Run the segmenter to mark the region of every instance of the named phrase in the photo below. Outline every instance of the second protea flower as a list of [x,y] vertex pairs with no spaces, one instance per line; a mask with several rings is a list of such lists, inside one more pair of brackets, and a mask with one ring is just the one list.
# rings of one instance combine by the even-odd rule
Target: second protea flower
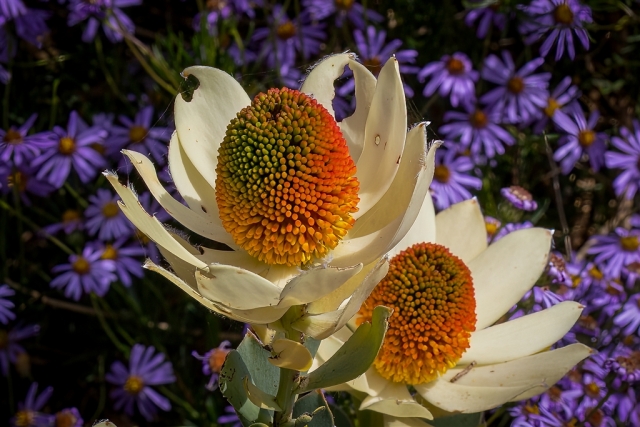
[[[392,57],[381,70],[377,79],[349,53],[327,57],[310,72],[300,90],[272,89],[251,99],[230,75],[209,67],[190,67],[183,74],[196,88],[191,96],[177,96],[175,111],[176,130],[169,146],[169,167],[176,186],[189,207],[182,205],[161,186],[152,163],[140,153],[125,151],[157,200],[184,227],[204,237],[228,246],[227,250],[191,246],[186,239],[169,230],[141,207],[133,190],[118,183],[115,174],[106,174],[122,198],[121,208],[138,229],[156,243],[174,271],[149,263],[147,267],[164,275],[208,308],[236,320],[257,324],[271,324],[279,320],[291,306],[306,305],[293,327],[318,339],[329,335],[348,322],[389,267],[385,254],[402,239],[416,218],[433,176],[434,149],[427,149],[425,124],[420,124],[407,132],[405,97],[396,59]],[[353,71],[356,83],[357,108],[353,115],[338,123],[333,116],[334,80],[342,74],[346,65]]]

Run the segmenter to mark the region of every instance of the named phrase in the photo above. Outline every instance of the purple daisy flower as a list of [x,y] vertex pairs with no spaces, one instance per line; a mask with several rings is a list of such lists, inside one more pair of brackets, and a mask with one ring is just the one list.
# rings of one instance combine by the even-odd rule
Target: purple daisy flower
[[93,236],[97,235],[100,240],[106,241],[130,236],[134,230],[132,223],[126,217],[117,204],[119,197],[106,189],[98,189],[95,195],[89,197],[90,204],[85,211],[86,222],[85,226],[89,235]]
[[226,340],[221,342],[219,346],[207,352],[201,357],[196,351],[191,352],[192,356],[201,361],[202,361],[202,371],[204,375],[210,375],[209,381],[205,387],[208,391],[215,391],[218,387],[218,383],[219,375],[227,355],[232,350],[231,343]]
[[[567,286],[572,286],[573,284],[571,275],[567,269],[567,264],[565,260],[561,254],[554,251],[549,254],[549,261],[547,265],[547,269],[546,274],[550,278],[552,283]],[[566,299],[572,299],[571,297]]]
[[233,424],[229,427],[243,427],[242,423],[237,414],[235,410],[232,406],[227,406],[224,408],[225,414],[218,417],[217,422],[219,424]]
[[171,361],[165,361],[165,355],[159,351],[157,355],[154,347],[146,347],[140,344],[135,344],[131,351],[128,370],[122,362],[114,362],[111,366],[110,371],[105,377],[108,382],[117,386],[110,394],[111,398],[115,400],[114,406],[116,410],[122,410],[129,415],[133,415],[135,404],[143,417],[148,421],[154,420],[158,408],[168,412],[172,407],[168,399],[149,386],[173,383],[176,379],[173,373]]
[[65,288],[65,296],[75,300],[79,300],[83,293],[88,294],[92,292],[96,293],[100,297],[104,296],[108,290],[111,283],[117,280],[115,273],[116,269],[116,264],[114,261],[102,258],[103,251],[87,245],[83,250],[81,255],[69,255],[69,264],[63,264],[55,266],[52,270],[53,273],[61,273],[51,281],[50,286],[53,288]]
[[7,20],[17,17],[26,13],[27,9],[22,0],[0,0],[0,16],[5,18]]
[[599,118],[599,111],[592,111],[587,121],[581,109],[572,109],[570,116],[562,111],[556,111],[553,117],[553,122],[567,134],[562,136],[559,139],[560,146],[553,156],[554,160],[559,161],[561,166],[562,173],[568,174],[584,154],[588,155],[591,167],[597,172],[602,165],[605,151],[606,134],[594,131],[595,126]]
[[621,311],[614,318],[614,324],[622,329],[623,335],[632,335],[640,332],[640,294],[636,294],[631,296],[627,302],[623,306]]
[[540,55],[544,57],[548,55],[553,45],[557,42],[555,61],[562,59],[565,49],[572,61],[575,57],[575,51],[573,33],[575,34],[585,50],[589,50],[589,41],[587,32],[584,28],[584,23],[592,23],[591,9],[577,0],[533,0],[529,5],[522,8],[532,19],[523,23],[520,28],[521,33],[526,34],[525,43],[531,44],[538,40],[545,34],[550,32],[547,38],[540,47]]
[[79,116],[77,112],[72,110],[66,130],[59,126],[54,127],[51,137],[47,142],[42,154],[34,160],[33,166],[40,169],[37,174],[38,179],[46,179],[57,188],[61,188],[70,173],[72,165],[82,182],[86,183],[95,177],[100,170],[106,166],[104,159],[92,146],[92,144],[101,144],[107,135],[105,130],[94,127],[89,127]]
[[13,164],[19,166],[29,161],[38,155],[46,142],[50,136],[50,132],[39,133],[27,135],[37,118],[37,114],[33,114],[18,128],[12,126],[7,131],[0,129],[0,161],[7,163],[12,160]]
[[45,197],[51,194],[55,189],[49,182],[38,179],[36,172],[36,168],[29,168],[25,163],[20,166],[14,168],[0,165],[0,191],[5,194],[9,193],[13,191],[17,191],[23,203],[28,206],[32,205],[28,193],[39,197]]
[[519,186],[511,186],[500,189],[501,195],[512,205],[516,208],[520,210],[527,211],[533,211],[537,209],[537,202],[533,198],[530,192]]
[[12,296],[16,293],[8,285],[4,284],[0,286],[0,323],[5,324],[12,320],[16,317],[14,313],[10,310],[15,307],[14,303],[7,298]]
[[26,354],[26,350],[18,343],[21,341],[39,334],[40,328],[38,325],[28,325],[26,326],[17,326],[8,331],[2,330],[0,328],[0,371],[4,376],[8,376],[10,363],[16,363],[21,355]]
[[536,134],[541,134],[544,130],[556,111],[568,105],[577,99],[581,93],[577,87],[571,84],[572,82],[571,77],[566,76],[551,93],[547,100],[547,105],[543,109],[543,114],[533,123],[533,129]]
[[485,60],[481,75],[484,80],[500,85],[481,97],[480,101],[501,114],[502,121],[513,124],[525,123],[537,118],[541,113],[541,108],[546,107],[548,96],[548,85],[551,73],[532,73],[545,62],[543,58],[537,58],[527,63],[517,71],[511,55],[508,51],[502,51],[502,61],[495,55],[489,55]]
[[120,42],[123,38],[123,33],[129,34],[133,34],[135,26],[131,20],[120,8],[138,5],[142,4],[142,0],[93,0],[88,2],[85,0],[70,0],[68,4],[68,8],[70,12],[68,18],[67,26],[74,26],[83,21],[89,20],[81,38],[86,43],[93,41],[101,24],[104,32],[108,39],[113,43]]
[[54,427],[83,427],[84,421],[81,416],[77,408],[72,407],[70,408],[66,408],[60,411],[55,414],[55,420]]
[[466,54],[458,52],[451,55],[446,55],[442,57],[440,61],[436,61],[426,65],[417,75],[420,82],[424,82],[426,78],[431,78],[424,88],[423,93],[424,97],[431,97],[439,88],[439,96],[444,97],[449,96],[450,104],[455,107],[462,103],[470,105],[475,103],[475,84],[479,77],[479,73],[473,69],[472,63]]
[[321,20],[335,14],[335,26],[339,28],[343,27],[346,17],[357,29],[365,29],[366,21],[379,23],[385,20],[383,16],[372,10],[364,7],[359,3],[354,0],[303,0],[303,4],[313,20]]
[[99,242],[96,246],[102,251],[101,259],[108,260],[112,260],[115,264],[116,268],[115,273],[125,287],[130,287],[133,281],[132,276],[140,278],[144,275],[140,258],[145,255],[145,249],[136,242],[127,243],[128,237],[122,237],[111,243],[105,245]]
[[61,222],[52,224],[43,228],[42,231],[45,233],[52,235],[57,233],[60,231],[64,231],[67,235],[80,230],[84,229],[84,223],[81,212],[75,209],[68,209],[63,212],[61,219]]
[[[10,58],[14,58],[16,51],[15,46],[17,45],[13,38],[9,36],[4,26],[0,24],[0,62],[5,64],[9,62]],[[6,84],[11,78],[11,73],[4,68],[0,64],[0,83]],[[0,22],[2,19],[0,16]]]
[[295,65],[296,53],[300,53],[305,60],[320,51],[321,45],[326,36],[323,26],[310,23],[307,14],[302,14],[293,20],[289,18],[284,8],[280,5],[275,5],[271,14],[268,18],[271,27],[255,29],[252,40],[261,46],[259,57],[266,58],[268,67],[277,67],[281,74],[286,74],[287,70]]
[[513,232],[521,229],[532,228],[533,224],[529,221],[525,221],[521,223],[508,223],[504,225],[499,230],[495,235],[493,239],[494,244],[496,242],[505,236]]
[[50,17],[50,13],[42,10],[27,8],[26,12],[19,15],[14,18],[16,33],[22,39],[40,48],[42,38],[49,30],[45,22]]
[[255,13],[253,9],[256,6],[263,6],[262,0],[231,0],[227,1],[207,1],[205,5],[206,10],[201,13],[196,14],[193,19],[193,29],[198,32],[201,27],[203,17],[205,25],[211,35],[217,34],[217,24],[220,19],[226,20],[232,17],[237,17],[245,13],[250,18],[255,18]]
[[623,195],[628,199],[633,199],[638,190],[638,186],[640,182],[640,122],[633,120],[633,130],[623,127],[620,130],[620,134],[623,138],[615,136],[611,138],[611,142],[614,147],[622,152],[609,151],[605,153],[605,163],[608,168],[618,168],[623,170],[616,178],[613,183],[614,189],[617,196]]
[[44,406],[50,398],[54,389],[50,387],[45,388],[39,396],[37,393],[38,383],[32,383],[25,398],[25,400],[18,405],[18,411],[11,420],[12,427],[49,427],[54,423],[55,417],[51,415],[39,412]]
[[623,228],[619,227],[615,229],[613,234],[607,235],[598,235],[593,237],[595,244],[588,249],[588,254],[595,254],[595,262],[602,266],[604,275],[606,277],[615,279],[619,278],[623,267],[631,264],[635,262],[640,262],[640,251],[637,250],[640,246],[640,230],[636,229],[627,230]]
[[444,116],[444,120],[450,122],[438,130],[444,134],[447,139],[457,139],[465,148],[469,148],[473,156],[477,157],[483,154],[492,159],[497,154],[504,154],[505,150],[504,145],[513,145],[515,142],[515,138],[498,124],[501,116],[495,111],[488,111],[473,107],[463,103],[466,113],[454,111],[447,112]]
[[473,197],[468,188],[479,190],[482,186],[482,180],[469,174],[474,167],[474,165],[468,156],[458,156],[458,153],[452,149],[440,149],[436,154],[436,164],[433,181],[430,187],[435,205],[439,210],[445,209],[454,204]]
[[145,154],[150,153],[159,165],[165,162],[168,149],[168,142],[171,136],[171,129],[164,127],[152,127],[152,123],[154,111],[152,106],[147,106],[138,112],[133,120],[125,116],[121,115],[118,119],[123,126],[113,125],[109,130],[110,136],[104,141],[107,148],[107,155],[113,156],[119,153],[124,148]]
[[[498,11],[499,2],[496,0],[494,4],[489,6],[470,9],[465,17],[465,22],[467,26],[472,26],[478,21],[478,26],[476,34],[478,38],[485,38],[487,35],[492,24],[501,30],[503,30],[507,21],[507,15]],[[486,4],[487,0],[468,0],[468,4]]]

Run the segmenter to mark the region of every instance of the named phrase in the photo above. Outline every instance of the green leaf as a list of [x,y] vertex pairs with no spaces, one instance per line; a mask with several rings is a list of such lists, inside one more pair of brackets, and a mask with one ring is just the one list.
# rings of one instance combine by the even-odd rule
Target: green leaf
[[310,352],[313,358],[314,357],[315,357],[317,351],[320,345],[321,341],[308,336],[305,339],[305,340],[304,344]]
[[[296,427],[300,424],[309,427],[334,427],[334,422],[333,417],[328,405],[321,391],[317,390],[308,394],[296,402],[293,411],[293,418],[301,421],[294,424]],[[306,415],[312,416],[310,422],[306,416]]]
[[260,342],[254,334],[249,331],[237,349],[238,353],[242,356],[242,359],[250,374],[254,384],[256,386],[264,392],[271,395],[276,395],[280,376],[280,370],[271,364],[268,359],[271,357],[271,353],[263,348]]
[[248,398],[245,391],[243,383],[244,378],[250,377],[249,371],[244,363],[240,354],[233,349],[227,356],[220,373],[219,380],[219,388],[225,398],[229,401],[236,411],[240,420],[244,426],[250,425],[256,421],[260,415],[261,409],[252,403]]
[[301,382],[302,386],[300,393],[344,383],[361,375],[371,366],[382,344],[388,325],[387,321],[391,313],[390,308],[379,306],[374,309],[371,323],[363,323],[348,340],[333,356]]
[[439,418],[429,421],[429,423],[434,427],[476,427],[482,424],[483,418],[483,413],[475,413],[473,414],[459,414],[451,416]]

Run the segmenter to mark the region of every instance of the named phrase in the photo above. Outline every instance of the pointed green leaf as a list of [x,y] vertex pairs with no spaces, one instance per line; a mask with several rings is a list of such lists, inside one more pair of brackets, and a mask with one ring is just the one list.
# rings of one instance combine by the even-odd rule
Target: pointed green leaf
[[[318,390],[308,394],[296,402],[293,411],[293,418],[306,423],[300,425],[305,425],[308,427],[333,427],[334,425],[333,417],[328,405],[321,391]],[[311,416],[310,422],[305,415]],[[297,427],[299,423],[295,423],[296,427]]]
[[254,385],[264,392],[271,395],[276,395],[280,376],[280,370],[268,362],[271,355],[270,351],[265,350],[255,335],[249,330],[237,350],[240,354],[245,365],[249,372]]
[[367,322],[360,325],[349,339],[333,356],[300,383],[304,385],[299,392],[302,393],[343,383],[351,380],[363,374],[372,364],[382,344],[388,325],[388,319],[391,313],[390,308],[379,306],[374,309],[371,323]]
[[315,356],[320,345],[321,341],[313,338],[309,336],[306,336],[304,344],[310,352],[313,358]]
[[476,413],[472,414],[458,414],[446,417],[437,418],[428,422],[434,427],[476,427],[483,424],[483,413]]
[[258,419],[261,409],[250,401],[247,396],[243,383],[244,378],[250,377],[249,371],[244,363],[240,354],[233,349],[227,356],[220,373],[219,380],[219,388],[225,398],[229,401],[236,411],[240,420],[244,426],[250,425]]

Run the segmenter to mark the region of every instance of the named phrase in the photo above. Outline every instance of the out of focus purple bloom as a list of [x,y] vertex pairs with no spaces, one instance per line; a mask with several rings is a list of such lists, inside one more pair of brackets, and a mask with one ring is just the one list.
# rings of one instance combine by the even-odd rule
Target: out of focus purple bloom
[[555,61],[560,60],[566,50],[571,59],[575,59],[575,49],[573,37],[573,32],[586,50],[590,47],[588,36],[583,24],[592,22],[591,9],[577,0],[533,0],[529,5],[521,7],[530,18],[520,26],[520,31],[526,35],[525,43],[531,44],[538,40],[545,34],[550,33],[540,48],[540,56],[546,57],[551,50],[553,45],[557,42]]
[[561,254],[557,252],[552,251],[549,256],[549,261],[547,266],[547,270],[546,274],[551,278],[551,283],[572,287],[573,283],[571,274],[567,269],[567,264],[565,260]]
[[501,189],[501,195],[512,205],[516,208],[525,211],[533,211],[537,209],[537,202],[533,198],[530,192],[519,186],[509,186]]
[[482,71],[482,78],[499,86],[480,97],[481,102],[488,105],[500,114],[501,121],[513,124],[525,123],[533,120],[541,114],[541,109],[546,106],[548,97],[548,84],[551,73],[532,73],[545,62],[543,58],[537,58],[527,63],[517,71],[510,53],[502,50],[502,60],[495,55],[490,55],[485,59]]
[[77,408],[72,407],[70,408],[66,408],[60,411],[55,414],[55,420],[54,427],[83,427],[84,421],[81,416]]
[[111,283],[117,280],[115,273],[116,269],[116,265],[114,261],[101,258],[103,251],[88,245],[83,250],[81,255],[69,255],[69,264],[63,264],[55,266],[52,270],[53,273],[61,273],[51,281],[50,286],[57,289],[64,288],[65,296],[75,300],[79,300],[83,293],[87,294],[94,293],[99,296],[104,296],[107,292]]
[[67,235],[84,228],[84,223],[81,212],[77,210],[73,209],[66,209],[62,215],[61,222],[52,224],[43,228],[42,231],[48,234],[52,235],[57,233],[60,231],[64,231]]
[[378,13],[370,9],[366,9],[359,3],[354,0],[303,0],[303,4],[313,20],[321,20],[335,14],[335,26],[339,28],[343,26],[346,17],[356,28],[363,30],[366,24],[365,20],[371,22],[382,22],[385,18]]
[[465,148],[469,148],[473,157],[477,157],[483,154],[492,159],[497,154],[504,154],[505,150],[504,145],[513,145],[515,142],[515,138],[498,124],[501,116],[495,111],[488,111],[473,107],[463,103],[466,113],[454,111],[446,112],[443,118],[449,123],[441,127],[439,131],[445,135],[447,139],[458,139]]
[[524,295],[523,299],[527,299],[533,297],[534,304],[532,312],[537,312],[546,309],[564,301],[564,298],[563,298],[552,291],[547,287],[535,286]]
[[638,190],[640,182],[640,124],[637,120],[633,120],[633,129],[628,129],[625,127],[620,128],[620,137],[615,136],[611,138],[611,142],[614,147],[622,152],[609,151],[605,153],[605,163],[608,168],[618,168],[623,170],[616,178],[613,183],[614,189],[618,196],[624,195],[628,199],[633,199]]
[[10,310],[16,305],[6,297],[12,297],[16,292],[7,285],[3,283],[0,287],[0,323],[7,324],[11,320],[15,319],[15,314]]
[[116,267],[115,272],[118,277],[124,286],[129,287],[133,284],[132,276],[140,278],[144,276],[141,260],[145,253],[145,249],[137,242],[127,243],[128,237],[123,237],[110,244],[98,244],[98,248],[102,250],[101,259],[114,261]]
[[468,199],[472,197],[469,189],[479,190],[482,186],[482,180],[469,174],[475,166],[468,156],[459,156],[455,149],[441,149],[436,154],[436,164],[433,181],[430,188],[433,196],[434,204],[439,210],[445,209],[454,204]]
[[521,223],[512,223],[504,224],[502,228],[497,232],[493,239],[494,243],[510,233],[521,229],[532,228],[533,224],[529,221],[525,221]]
[[[16,43],[14,39],[10,36],[6,30],[6,27],[2,25],[2,19],[0,16],[0,64],[4,63],[8,63],[10,59],[14,57],[16,52]],[[11,78],[11,73],[0,65],[0,83],[6,84]]]
[[123,38],[123,33],[131,34],[135,31],[135,26],[131,20],[120,8],[138,5],[142,4],[142,0],[94,0],[90,2],[83,0],[69,0],[68,7],[70,12],[68,18],[68,25],[73,26],[83,21],[88,20],[87,25],[82,36],[82,40],[86,43],[93,41],[101,24],[104,32],[108,39],[113,43],[120,42]]
[[117,202],[120,198],[107,189],[98,189],[95,195],[89,197],[90,204],[85,211],[86,223],[85,225],[88,233],[92,236],[98,236],[99,239],[104,241],[116,239],[123,237],[130,236],[134,230],[132,225],[118,206]]
[[261,46],[259,55],[260,59],[265,57],[268,67],[277,67],[281,74],[286,74],[288,69],[295,65],[296,56],[298,52],[304,60],[319,52],[322,41],[326,38],[323,26],[309,22],[308,15],[302,14],[294,19],[290,19],[282,6],[275,5],[271,14],[268,18],[270,24],[269,28],[259,28],[255,30],[252,40]]
[[109,372],[105,377],[108,382],[117,386],[110,392],[110,397],[115,400],[114,406],[116,410],[122,410],[129,415],[133,415],[135,404],[141,415],[148,421],[153,420],[157,413],[157,407],[167,412],[172,408],[168,399],[157,392],[152,386],[173,383],[176,379],[174,375],[171,361],[165,361],[165,354],[156,351],[154,347],[146,347],[140,344],[135,344],[131,351],[129,362],[129,368],[119,361],[112,364]]
[[640,294],[637,294],[630,297],[628,301],[623,306],[621,310],[614,318],[614,324],[622,328],[623,335],[631,335],[640,333]]
[[39,412],[44,406],[50,398],[53,392],[53,387],[48,387],[43,390],[41,394],[37,396],[38,383],[32,383],[25,398],[25,400],[18,405],[18,411],[15,416],[10,420],[13,427],[51,427],[55,420],[54,416]]
[[96,127],[89,127],[79,116],[77,112],[72,111],[66,129],[59,126],[54,127],[53,131],[41,155],[34,160],[33,166],[39,169],[37,175],[39,179],[46,179],[57,188],[61,188],[70,173],[72,166],[84,184],[95,177],[100,170],[106,166],[104,159],[91,145],[102,143],[108,132]]
[[501,221],[493,217],[489,216],[484,217],[486,232],[487,230],[487,242],[490,243],[500,228],[501,226]]
[[39,197],[45,197],[52,193],[55,189],[50,183],[37,177],[35,168],[30,168],[25,163],[20,166],[12,168],[9,166],[0,165],[0,191],[5,194],[15,191],[19,194],[20,198],[25,205],[30,206],[32,202],[28,195],[29,194],[35,195]]
[[593,237],[595,243],[588,249],[588,254],[595,254],[595,262],[603,266],[605,276],[609,278],[619,278],[623,267],[631,264],[635,262],[640,262],[640,251],[638,251],[639,246],[640,230],[636,229],[627,230],[618,226],[613,233],[608,235],[597,235]]
[[109,135],[105,141],[105,145],[107,149],[107,155],[113,156],[120,152],[124,148],[141,153],[146,155],[150,153],[159,165],[165,163],[168,147],[168,142],[171,136],[171,129],[163,127],[154,127],[152,122],[153,120],[154,111],[152,106],[147,106],[138,112],[132,121],[129,117],[122,115],[118,117],[119,122],[124,126],[113,125],[108,129]]
[[191,355],[202,362],[202,373],[211,377],[205,388],[210,391],[215,391],[218,387],[218,383],[219,375],[227,355],[231,350],[231,343],[225,340],[221,342],[219,346],[210,350],[201,356],[194,350]]
[[599,111],[592,111],[587,121],[582,110],[572,110],[569,116],[562,111],[556,111],[553,117],[554,123],[567,133],[559,138],[560,146],[554,154],[553,159],[560,162],[562,172],[567,175],[584,154],[588,155],[591,167],[597,172],[603,164],[604,160],[606,134],[594,131],[594,129],[599,118]]
[[536,134],[541,134],[549,122],[549,121],[554,115],[556,111],[568,105],[577,99],[581,93],[577,87],[571,84],[571,77],[566,76],[551,93],[548,98],[546,107],[543,108],[543,114],[533,123],[533,129]]
[[225,406],[224,410],[226,414],[218,417],[217,422],[219,424],[232,424],[231,427],[243,427],[242,423],[237,414],[235,410],[232,406]]
[[0,329],[0,352],[0,371],[4,376],[8,376],[10,363],[16,363],[18,357],[27,351],[18,343],[21,341],[39,334],[40,328],[38,325],[28,325],[26,326],[16,326],[12,329],[8,331]]
[[206,27],[211,35],[217,34],[217,23],[222,19],[227,19],[231,17],[238,17],[244,14],[251,18],[255,18],[254,6],[263,6],[262,0],[229,0],[227,1],[207,1],[205,6],[206,10],[201,13],[196,14],[193,19],[193,27],[195,31],[199,31],[201,27],[203,18]]
[[[501,30],[503,30],[507,21],[507,15],[498,11],[499,2],[496,0],[495,4],[488,6],[469,9],[465,18],[465,22],[467,26],[471,26],[478,22],[478,26],[476,34],[478,38],[485,38],[492,24]],[[469,0],[468,3],[486,3],[486,0]]]
[[424,97],[430,97],[438,90],[441,97],[449,97],[450,102],[453,107],[457,107],[461,103],[471,105],[475,103],[475,84],[479,77],[479,73],[473,69],[473,65],[467,55],[460,52],[450,55],[446,55],[439,61],[433,62],[427,65],[419,71],[418,76],[419,81],[423,82],[429,77],[429,81],[424,88],[423,93]]
[[0,16],[8,20],[15,18],[26,13],[27,9],[22,0],[0,0]]
[[16,33],[19,37],[40,48],[42,38],[48,30],[48,28],[45,22],[50,16],[50,13],[42,10],[28,8],[26,12],[14,18]]
[[41,150],[45,145],[50,133],[46,132],[28,135],[29,131],[37,118],[37,114],[33,114],[18,128],[12,126],[7,130],[0,129],[0,160],[5,163],[11,163],[18,166],[28,162],[39,154]]

